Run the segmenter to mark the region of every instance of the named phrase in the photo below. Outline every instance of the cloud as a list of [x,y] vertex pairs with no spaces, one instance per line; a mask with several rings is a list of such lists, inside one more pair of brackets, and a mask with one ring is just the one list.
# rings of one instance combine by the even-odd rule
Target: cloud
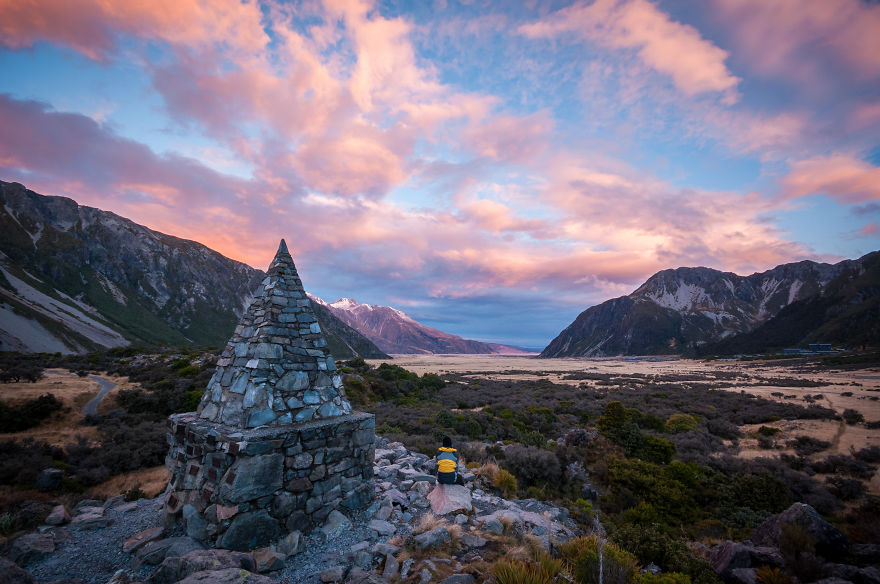
[[606,48],[634,50],[641,61],[656,71],[671,78],[678,89],[689,96],[705,93],[724,93],[729,101],[735,101],[735,90],[740,80],[730,72],[725,63],[728,53],[702,37],[694,27],[675,21],[647,0],[597,0],[590,4],[581,1],[552,13],[540,21],[519,27],[519,32],[530,38],[555,38],[565,35],[572,34]]
[[791,164],[791,170],[782,180],[783,195],[791,199],[826,194],[842,204],[859,204],[880,200],[880,168],[852,156],[840,154],[825,156],[821,156],[795,162]]
[[117,36],[121,33],[147,38],[158,38],[173,44],[193,46],[221,43],[240,54],[259,52],[269,40],[260,25],[261,17],[260,7],[256,2],[235,0],[156,0],[148,2],[107,2],[99,0],[41,0],[39,4],[17,0],[0,0],[0,45],[15,49],[29,47],[41,40],[67,45],[94,59],[105,59],[115,45]]
[[876,77],[880,72],[880,5],[860,0],[776,0],[769,2],[762,0],[712,0],[710,4],[719,22],[733,34],[737,47],[737,52],[745,57],[750,67],[768,76],[780,75],[819,84],[827,83],[827,79],[822,79],[822,74],[838,72],[842,66],[854,77],[864,79]]

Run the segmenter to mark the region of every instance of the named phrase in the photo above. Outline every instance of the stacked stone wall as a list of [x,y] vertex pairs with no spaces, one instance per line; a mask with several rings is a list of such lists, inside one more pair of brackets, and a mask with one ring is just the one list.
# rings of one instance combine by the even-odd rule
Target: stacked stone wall
[[321,525],[331,511],[340,507],[351,510],[362,508],[371,501],[373,492],[374,415],[357,413],[299,424],[245,430],[209,422],[192,413],[172,415],[169,419],[167,466],[172,475],[165,497],[166,511],[175,519],[181,518],[189,535],[215,543],[219,547],[244,550],[265,545],[291,531],[309,532],[315,525]]

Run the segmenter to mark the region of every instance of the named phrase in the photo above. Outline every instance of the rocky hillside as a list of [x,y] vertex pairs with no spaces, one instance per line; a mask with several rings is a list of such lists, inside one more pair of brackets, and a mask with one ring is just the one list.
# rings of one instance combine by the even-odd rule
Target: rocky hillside
[[[263,272],[226,257],[198,243],[156,232],[112,213],[80,205],[69,198],[42,196],[16,183],[0,182],[0,348],[6,350],[60,352],[80,352],[135,343],[181,345],[221,346],[229,338],[252,293],[264,276]],[[370,341],[325,311],[321,316],[333,354],[345,358],[358,354],[370,357],[384,356]]]
[[313,297],[317,304],[321,304],[341,320],[362,333],[376,344],[379,348],[388,353],[407,354],[481,354],[526,353],[526,351],[515,347],[470,340],[423,325],[401,311],[388,306],[361,304],[350,298],[344,298],[329,304]]
[[[779,336],[780,346],[791,346],[814,340],[829,342],[859,342],[849,335],[852,329],[838,329],[837,325],[825,326],[827,318],[870,311],[877,293],[868,282],[876,281],[876,252],[857,260],[846,260],[834,265],[807,261],[781,265],[767,271],[746,276],[700,267],[665,270],[657,273],[631,294],[607,301],[584,311],[543,350],[541,357],[560,357],[681,353],[702,350],[701,347],[727,339],[734,339],[767,326],[774,330],[789,329],[792,333]],[[793,318],[783,321],[774,320],[785,307],[806,307],[815,314],[808,322]],[[841,277],[848,281],[867,271],[872,274],[846,288],[852,290],[839,297],[832,291],[841,287]],[[876,328],[873,335],[868,331],[858,338],[877,338]],[[746,345],[766,346],[752,339]]]
[[121,495],[104,501],[83,500],[70,510],[58,504],[45,519],[45,525],[32,533],[23,534],[0,547],[0,581],[33,584],[71,577],[90,584],[163,584],[207,582],[227,584],[289,582],[308,584],[340,582],[377,584],[410,581],[472,584],[486,580],[491,563],[512,553],[528,554],[529,545],[549,548],[549,544],[567,541],[579,532],[567,509],[536,500],[509,500],[498,496],[490,481],[459,467],[467,486],[449,485],[436,489],[435,460],[377,436],[374,464],[373,503],[361,513],[332,511],[324,525],[306,533],[291,531],[268,547],[239,551],[207,547],[205,526],[183,517],[173,528],[164,523],[163,497],[126,503]]

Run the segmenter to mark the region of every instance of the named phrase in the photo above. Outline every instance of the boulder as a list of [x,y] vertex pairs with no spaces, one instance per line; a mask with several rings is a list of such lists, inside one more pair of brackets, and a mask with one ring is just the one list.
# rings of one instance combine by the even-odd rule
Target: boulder
[[255,567],[258,572],[263,573],[279,570],[284,568],[284,561],[286,556],[278,551],[273,545],[265,548],[260,548],[252,552]]
[[83,499],[78,502],[73,508],[74,514],[80,513],[83,509],[88,508],[103,508],[103,504],[101,501],[93,499]]
[[232,521],[230,526],[217,542],[217,546],[222,548],[243,551],[266,545],[279,536],[281,530],[277,521],[271,517],[265,509],[239,514]]
[[470,574],[455,574],[448,577],[441,581],[441,584],[474,584],[475,580],[474,576]]
[[372,530],[376,532],[380,536],[388,536],[393,535],[396,530],[394,525],[387,521],[375,519],[369,522],[368,527]]
[[158,526],[140,532],[132,536],[123,542],[122,549],[124,553],[132,552],[145,545],[160,538],[164,533],[164,527]]
[[[84,512],[75,516],[71,522],[71,527],[76,527],[81,530],[88,530],[99,529],[107,527],[113,523],[113,520],[105,515],[103,509],[99,508],[101,512]],[[85,508],[89,509],[93,508]]]
[[770,547],[758,547],[750,546],[740,542],[734,542],[728,540],[713,549],[709,558],[710,564],[722,580],[732,581],[734,570],[751,568],[766,565],[773,567],[782,567],[784,563],[777,549]]
[[351,529],[352,525],[350,520],[341,512],[334,510],[329,515],[326,522],[318,531],[319,537],[325,541],[336,539],[345,532]]
[[350,571],[345,580],[345,584],[388,584],[388,580],[369,570],[366,570],[359,567],[353,567]]
[[186,533],[188,536],[200,541],[206,541],[208,538],[208,523],[193,505],[187,504],[183,506],[182,514]]
[[189,537],[185,537],[168,538],[147,543],[142,547],[136,550],[135,557],[132,564],[132,569],[138,569],[143,564],[154,565],[158,565],[167,557],[177,557],[185,555],[192,551],[206,548],[203,544]]
[[498,518],[494,517],[490,517],[482,523],[482,529],[496,534],[500,535],[504,533],[504,526]]
[[319,578],[323,583],[327,584],[339,582],[342,582],[345,577],[346,570],[345,566],[339,565],[327,568],[319,573]]
[[36,481],[36,485],[37,489],[43,492],[50,492],[60,487],[64,474],[62,470],[52,468],[42,469],[37,476]]
[[147,580],[147,584],[173,584],[197,572],[222,570],[228,568],[233,568],[238,571],[245,570],[250,572],[254,571],[254,563],[250,554],[222,549],[212,549],[208,550],[195,550],[183,556],[166,558]]
[[759,584],[756,570],[753,568],[737,568],[739,569],[732,570],[725,580],[728,584]]
[[38,584],[36,579],[28,572],[17,565],[12,561],[4,557],[0,557],[0,584]]
[[65,524],[71,522],[71,517],[67,509],[64,505],[56,505],[52,510],[45,520],[45,524],[56,526]]
[[437,485],[427,496],[432,510],[435,514],[440,516],[461,511],[472,511],[472,504],[471,491],[465,487],[460,485]]
[[301,541],[301,534],[298,530],[290,533],[279,541],[276,546],[276,549],[286,557],[294,555],[299,552]]
[[817,553],[825,558],[832,559],[846,555],[849,547],[848,537],[819,516],[818,512],[809,505],[802,503],[795,503],[781,513],[770,517],[754,529],[751,540],[756,544],[766,546],[780,547],[780,542],[784,535],[784,530],[788,528],[800,528],[813,539]]
[[448,531],[445,527],[439,527],[421,534],[417,535],[414,539],[416,547],[420,549],[435,548],[443,544],[452,541]]
[[485,546],[488,542],[486,539],[469,533],[462,533],[459,540],[463,545],[469,548],[480,548]]
[[227,568],[219,570],[202,571],[191,574],[176,584],[272,584],[275,582],[268,577],[253,573],[237,568]]
[[30,533],[17,538],[13,541],[8,554],[10,559],[20,566],[24,566],[40,560],[55,551],[55,542],[53,536],[49,534]]
[[398,574],[399,568],[399,564],[395,556],[391,555],[386,555],[385,563],[382,574],[383,578],[390,581],[394,579]]

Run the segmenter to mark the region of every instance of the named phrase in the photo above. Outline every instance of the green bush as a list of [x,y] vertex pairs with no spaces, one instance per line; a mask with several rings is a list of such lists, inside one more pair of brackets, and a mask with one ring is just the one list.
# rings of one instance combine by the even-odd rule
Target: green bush
[[183,411],[190,412],[195,411],[198,407],[205,391],[197,390],[186,392],[185,397],[183,404]]
[[695,429],[698,425],[698,420],[692,415],[681,413],[675,413],[666,420],[665,427],[668,432],[672,433],[676,433],[688,431]]
[[[559,545],[558,550],[560,556],[566,563],[575,581],[579,584],[599,584],[600,580],[604,584],[628,584],[634,581],[638,573],[638,564],[634,556],[611,542],[601,542],[594,536],[575,538]],[[602,557],[602,569],[601,580],[599,576],[600,556],[600,545]]]
[[517,481],[514,475],[504,469],[499,469],[493,481],[493,486],[501,491],[504,498],[511,498],[515,497],[518,489]]

